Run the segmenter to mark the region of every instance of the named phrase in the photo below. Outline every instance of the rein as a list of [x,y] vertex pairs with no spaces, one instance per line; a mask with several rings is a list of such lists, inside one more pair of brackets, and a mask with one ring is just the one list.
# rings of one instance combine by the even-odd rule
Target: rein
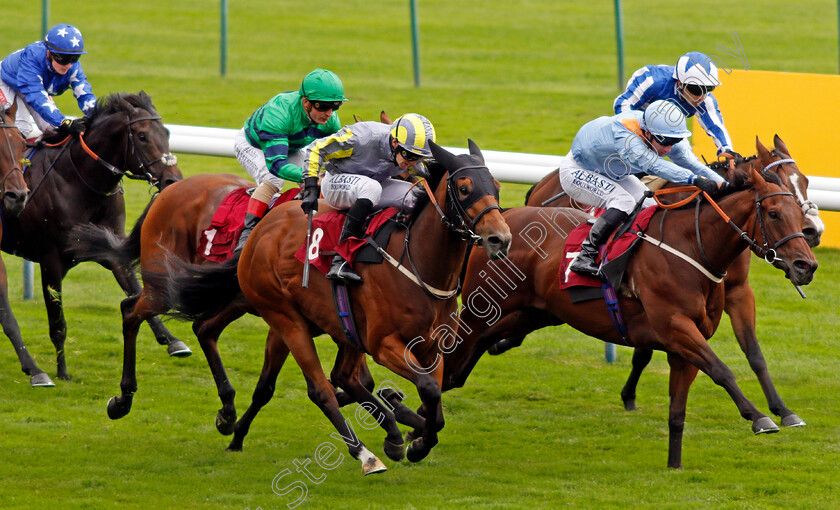
[[[469,169],[485,169],[485,166],[464,166],[448,174],[447,179],[447,206],[451,204],[457,219],[454,221],[441,207],[426,179],[422,181],[431,202],[440,217],[441,222],[450,230],[461,236],[462,240],[470,240],[474,243],[479,242],[481,238],[472,229],[484,215],[493,210],[502,210],[498,204],[489,205],[472,219],[467,215],[466,210],[483,197],[475,186],[469,196],[464,199],[465,205],[457,197],[457,191],[454,184],[454,178],[459,172]],[[460,280],[455,289],[448,291],[438,289],[427,284],[423,281],[409,251],[410,229],[406,228],[403,253],[407,257],[411,270],[409,271],[405,266],[390,255],[369,236],[365,238],[382,257],[431,296],[439,300],[447,300],[457,295],[461,287]]]
[[[701,193],[717,212],[759,256],[769,263],[780,260],[776,250],[785,243],[797,237],[805,237],[802,232],[792,233],[776,242],[771,247],[768,241],[769,236],[761,209],[762,201],[773,196],[793,196],[792,192],[773,192],[761,197],[757,189],[755,193],[756,219],[761,228],[762,246],[755,239],[738,227],[708,194],[693,186],[684,186],[675,188],[655,190],[654,196],[658,205],[666,210],[680,207],[695,199]],[[703,250],[700,232],[699,214],[700,210],[700,201],[698,200],[695,210],[695,230],[700,253],[707,265],[711,265]],[[659,196],[677,192],[692,192],[689,197],[674,204],[665,204],[660,201]],[[708,277],[717,283],[721,282],[726,273],[717,278],[712,278],[712,273],[704,268],[698,263],[686,255],[679,252],[679,256],[690,263]],[[670,247],[664,248],[662,241],[648,241],[668,251],[677,254],[676,250]],[[643,232],[638,235],[643,238],[648,237]]]
[[[5,181],[15,170],[23,175],[23,171],[21,167],[29,164],[28,160],[25,157],[18,161],[14,161],[14,153],[9,136],[4,133],[4,137],[8,151],[9,156],[12,162],[12,168],[3,178],[0,182],[0,191],[5,190]],[[3,111],[0,121],[0,129],[17,129],[15,125],[6,123],[6,116]]]

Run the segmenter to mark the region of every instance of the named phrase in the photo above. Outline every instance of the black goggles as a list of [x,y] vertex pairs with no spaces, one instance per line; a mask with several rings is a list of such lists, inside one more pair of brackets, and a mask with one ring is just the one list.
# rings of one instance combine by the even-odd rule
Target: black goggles
[[682,140],[682,138],[660,137],[655,137],[655,138],[660,145],[665,146],[672,146],[678,143]]
[[315,100],[310,102],[315,109],[320,112],[326,112],[331,110],[336,111],[340,108],[343,103],[340,101],[321,101]]
[[405,160],[410,162],[422,160],[423,156],[406,150],[404,149],[400,149],[399,153]]
[[77,54],[66,54],[49,52],[51,53],[51,57],[57,64],[62,65],[66,65],[74,63],[78,61],[81,55]]
[[708,86],[693,84],[686,84],[685,87],[690,94],[694,96],[703,96],[714,90],[716,88],[713,86]]

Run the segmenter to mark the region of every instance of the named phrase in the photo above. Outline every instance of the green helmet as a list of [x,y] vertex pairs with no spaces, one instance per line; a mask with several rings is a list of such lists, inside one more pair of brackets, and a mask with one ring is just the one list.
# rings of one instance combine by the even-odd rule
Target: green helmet
[[300,95],[310,100],[331,101],[348,101],[344,96],[344,90],[342,82],[336,74],[328,70],[322,69],[315,69],[306,76],[303,80],[300,89]]

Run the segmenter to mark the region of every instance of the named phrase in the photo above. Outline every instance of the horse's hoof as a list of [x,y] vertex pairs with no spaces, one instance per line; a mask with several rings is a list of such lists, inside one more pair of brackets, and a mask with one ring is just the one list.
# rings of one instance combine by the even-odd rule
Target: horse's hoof
[[405,456],[405,443],[393,443],[385,439],[383,445],[383,449],[389,459],[398,462],[402,460]]
[[173,357],[177,357],[181,358],[190,356],[192,352],[188,346],[182,341],[177,339],[173,339],[168,345],[167,349],[169,356]]
[[803,421],[798,415],[794,414],[790,414],[790,415],[783,417],[781,421],[782,426],[789,427],[799,427],[806,426],[806,422]]
[[405,435],[405,440],[404,438],[405,443],[409,443],[409,444],[419,437],[419,433],[418,435],[412,428],[412,430],[408,430]]
[[365,476],[372,474],[380,473],[386,471],[387,467],[380,460],[374,456],[375,457],[370,458],[362,464],[362,468]]
[[625,411],[634,411],[636,410],[635,399],[628,399],[623,402],[624,404]]
[[752,430],[756,435],[760,434],[769,433],[775,433],[779,432],[779,428],[770,418],[765,416],[755,421],[752,426]]
[[217,414],[215,421],[215,425],[218,431],[224,436],[228,436],[233,434],[235,426],[236,418],[235,413],[232,418],[226,418],[223,410],[220,410]]
[[430,450],[424,447],[423,438],[419,438],[412,441],[409,445],[406,452],[406,457],[410,462],[415,463],[420,461],[425,458],[428,454]]
[[114,420],[119,419],[125,416],[130,412],[131,406],[131,396],[125,397],[112,397],[107,404],[107,413],[110,419]]
[[68,382],[72,381],[72,379],[70,375],[66,371],[62,372],[60,370],[57,374],[57,378]]
[[31,387],[54,387],[55,383],[51,379],[44,371],[42,373],[31,376],[30,381]]

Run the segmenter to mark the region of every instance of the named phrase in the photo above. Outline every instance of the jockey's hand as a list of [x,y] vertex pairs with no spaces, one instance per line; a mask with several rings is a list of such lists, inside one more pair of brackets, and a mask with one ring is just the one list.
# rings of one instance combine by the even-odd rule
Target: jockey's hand
[[317,212],[318,208],[319,191],[318,182],[318,176],[306,177],[304,180],[304,186],[302,194],[302,200],[301,207],[304,213],[307,214]]
[[86,127],[86,120],[87,119],[84,117],[73,119],[65,118],[59,126],[59,133],[71,135],[78,137],[85,131]]
[[710,179],[703,176],[697,176],[694,180],[692,184],[701,190],[709,194],[713,194],[719,190],[718,184],[714,181]]
[[741,155],[733,150],[722,151],[717,157],[722,158],[733,160],[737,162],[744,159]]

